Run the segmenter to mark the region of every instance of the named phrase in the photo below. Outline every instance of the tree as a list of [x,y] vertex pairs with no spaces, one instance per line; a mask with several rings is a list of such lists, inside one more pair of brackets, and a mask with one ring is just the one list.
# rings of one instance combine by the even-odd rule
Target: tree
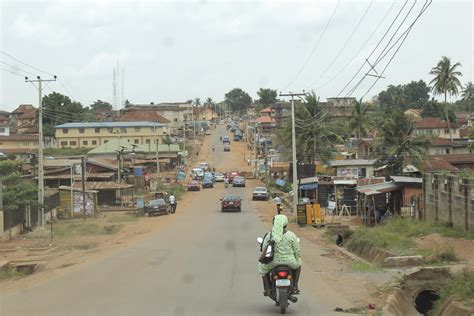
[[[100,110],[109,111],[113,109],[112,105],[108,102],[100,100],[96,100],[90,106],[90,107],[92,111],[96,111]],[[127,101],[128,101],[127,99],[125,105],[127,105]]]
[[131,107],[133,105],[131,103],[127,98],[124,103],[124,107],[127,108]]
[[205,107],[211,108],[215,106],[215,103],[212,98],[208,97],[205,101],[204,104]]
[[403,89],[406,100],[407,105],[410,107],[421,108],[423,104],[429,100],[429,95],[430,89],[427,85],[422,79],[418,81],[411,81],[410,83],[403,85]]
[[377,97],[380,103],[383,108],[396,106],[397,107],[401,107],[405,108],[406,102],[406,97],[404,91],[403,86],[399,85],[395,86],[393,85],[389,85],[387,89],[388,90],[381,91]]
[[264,106],[268,106],[277,102],[277,90],[270,89],[264,88],[260,88],[257,94],[260,97],[257,101],[258,103],[263,105]]
[[[434,117],[442,119],[445,119],[445,115],[443,107],[443,105],[437,101],[433,99],[424,103],[421,115],[423,118],[430,117]],[[452,122],[456,122],[457,118],[455,113],[453,109],[448,109],[448,113],[449,121]]]
[[16,212],[29,205],[33,205],[37,204],[37,187],[33,182],[20,178],[20,172],[21,164],[17,162],[9,160],[0,162],[0,178],[3,184],[3,200],[4,208],[7,210]]
[[[317,96],[312,92],[306,96],[304,103],[299,102],[295,104],[295,133],[297,153],[297,160],[304,162],[327,161],[333,158],[336,152],[335,144],[343,142],[339,135],[340,131],[335,128],[335,125],[328,121],[329,113],[326,109],[322,107]],[[277,133],[277,142],[285,148],[290,149],[284,152],[285,158],[291,158],[292,138],[291,122],[289,119]]]
[[415,136],[414,131],[413,122],[410,118],[406,117],[401,109],[387,109],[385,112],[385,120],[380,128],[381,136],[377,138],[374,144],[374,149],[371,155],[377,160],[376,165],[380,166],[387,165],[390,167],[392,174],[401,175],[403,171],[403,167],[410,164],[420,167],[423,160],[427,142],[423,137]]
[[349,126],[351,132],[355,132],[356,138],[359,139],[366,135],[370,127],[370,122],[371,122],[370,118],[367,114],[369,107],[368,105],[363,105],[361,100],[356,102],[351,117],[348,122]]
[[64,123],[71,122],[80,122],[84,120],[84,116],[87,111],[79,102],[72,101],[69,97],[56,92],[50,94],[43,97],[43,114],[44,136],[54,137],[54,126]]
[[226,104],[228,104],[233,112],[244,113],[245,113],[250,106],[252,102],[252,98],[250,97],[248,93],[239,88],[235,88],[225,94],[225,100]]
[[448,111],[447,94],[453,95],[457,95],[459,90],[457,89],[462,86],[458,77],[462,76],[461,72],[457,71],[457,68],[461,67],[461,64],[458,62],[453,65],[452,66],[450,58],[443,56],[436,66],[432,68],[429,74],[436,76],[429,82],[432,87],[432,91],[436,94],[444,94],[445,110],[445,117],[447,121],[448,125],[448,129],[450,134],[451,141],[453,141],[452,132],[450,126]]
[[464,88],[461,92],[461,94],[462,100],[471,101],[473,101],[474,99],[474,86],[472,82],[468,82]]
[[200,107],[201,105],[201,103],[200,98],[195,98],[193,102],[193,105],[196,107]]

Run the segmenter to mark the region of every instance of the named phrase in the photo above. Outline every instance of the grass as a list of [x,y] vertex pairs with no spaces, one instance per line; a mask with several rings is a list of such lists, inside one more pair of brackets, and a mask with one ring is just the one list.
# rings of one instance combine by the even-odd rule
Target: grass
[[129,223],[138,220],[135,216],[126,214],[128,215],[112,215],[105,218],[89,219],[85,221],[81,219],[74,220],[60,221],[53,225],[53,238],[65,239],[74,237],[83,236],[106,235],[112,235],[118,232],[123,227],[125,223]]
[[26,272],[18,271],[17,270],[14,266],[9,265],[4,268],[5,269],[0,270],[0,281],[13,280],[15,280],[24,277],[28,275]]
[[[449,237],[460,238],[474,239],[474,233],[458,231],[448,226],[433,224],[415,220],[409,220],[397,217],[392,219],[384,224],[372,228],[362,227],[354,231],[347,245],[350,250],[360,245],[368,245],[389,251],[395,254],[402,255],[408,255],[423,254],[421,250],[415,247],[414,238],[428,235],[434,233],[438,233],[443,236]],[[439,258],[449,260],[455,258],[454,251],[447,251],[437,254],[430,253],[430,255],[439,255]]]
[[124,214],[126,215],[115,215],[107,216],[106,220],[108,224],[109,223],[125,223],[134,222],[138,220],[138,217],[134,215],[128,214]]
[[460,272],[455,275],[447,284],[440,289],[439,293],[440,297],[438,301],[436,302],[432,315],[436,315],[436,313],[447,300],[452,297],[454,300],[459,301],[468,306],[474,307],[474,270],[470,270],[466,268]]
[[353,272],[380,272],[384,270],[378,265],[372,265],[362,261],[352,261],[350,265],[350,270]]
[[64,148],[60,149],[54,148],[45,148],[44,151],[44,155],[47,156],[74,156],[87,154],[88,151],[90,151],[90,148]]

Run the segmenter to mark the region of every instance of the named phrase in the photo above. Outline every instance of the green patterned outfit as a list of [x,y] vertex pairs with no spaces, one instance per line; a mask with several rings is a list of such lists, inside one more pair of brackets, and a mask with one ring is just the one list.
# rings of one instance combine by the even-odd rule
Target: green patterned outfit
[[[288,218],[284,215],[277,215],[274,219],[273,227],[271,232],[271,236],[275,243],[274,259],[270,263],[266,264],[258,263],[258,271],[262,276],[270,272],[274,268],[279,265],[287,265],[292,269],[296,269],[300,267],[301,263],[299,241],[297,237],[293,232],[289,231],[284,232],[284,228],[288,223]],[[268,233],[264,240],[262,249],[266,249],[270,240],[270,233]]]

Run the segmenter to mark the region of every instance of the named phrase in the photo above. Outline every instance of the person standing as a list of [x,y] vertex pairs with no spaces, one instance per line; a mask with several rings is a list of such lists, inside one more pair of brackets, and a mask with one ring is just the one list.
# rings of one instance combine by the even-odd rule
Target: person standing
[[272,200],[275,202],[277,210],[277,215],[280,215],[281,211],[281,198],[278,196],[274,196],[276,197]]
[[173,214],[177,211],[176,210],[177,205],[175,196],[171,193],[170,197],[169,195],[169,201],[171,210],[171,214],[172,212]]
[[251,161],[250,157],[247,161],[249,167],[250,165],[251,167]]

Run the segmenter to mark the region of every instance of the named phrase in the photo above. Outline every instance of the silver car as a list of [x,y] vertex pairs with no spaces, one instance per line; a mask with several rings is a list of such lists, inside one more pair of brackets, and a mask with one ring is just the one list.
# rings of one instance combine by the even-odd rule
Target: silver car
[[215,173],[214,176],[214,181],[217,182],[224,182],[225,177],[223,173]]
[[264,187],[255,187],[252,193],[252,200],[267,200],[269,199],[269,195],[267,189]]

